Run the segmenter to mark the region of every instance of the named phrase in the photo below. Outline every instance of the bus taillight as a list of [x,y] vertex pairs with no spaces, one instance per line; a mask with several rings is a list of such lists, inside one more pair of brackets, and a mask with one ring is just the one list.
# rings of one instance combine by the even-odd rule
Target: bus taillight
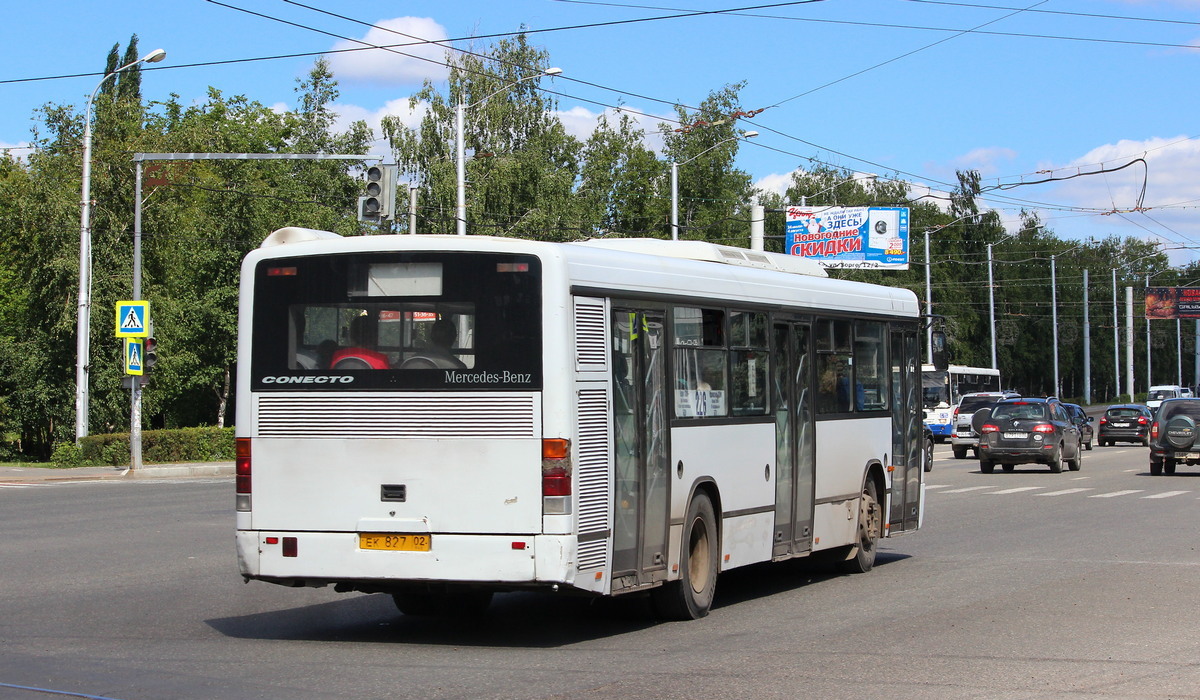
[[571,478],[570,442],[566,439],[547,439],[542,440],[542,478],[543,514],[570,514]]
[[237,438],[235,443],[236,447],[235,477],[236,511],[248,512],[251,510],[251,442],[249,438]]

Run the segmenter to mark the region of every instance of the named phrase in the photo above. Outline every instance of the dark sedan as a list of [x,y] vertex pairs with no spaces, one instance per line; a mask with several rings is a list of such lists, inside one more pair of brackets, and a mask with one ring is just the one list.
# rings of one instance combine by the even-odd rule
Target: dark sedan
[[1061,472],[1064,461],[1071,471],[1079,471],[1082,463],[1082,444],[1080,432],[1062,402],[1054,398],[1045,399],[1024,398],[1001,401],[984,417],[979,420],[980,443],[979,448],[981,472],[991,473],[998,462],[1007,471],[1012,471],[1016,464],[1041,463],[1048,465],[1052,472]]
[[1153,419],[1153,412],[1146,406],[1139,404],[1120,404],[1110,406],[1099,420],[1097,442],[1101,447],[1120,442],[1129,442],[1148,445],[1150,425]]
[[1080,432],[1083,449],[1087,450],[1091,450],[1095,431],[1093,425],[1094,417],[1088,416],[1084,408],[1080,405],[1069,403],[1063,404],[1067,410],[1070,417]]

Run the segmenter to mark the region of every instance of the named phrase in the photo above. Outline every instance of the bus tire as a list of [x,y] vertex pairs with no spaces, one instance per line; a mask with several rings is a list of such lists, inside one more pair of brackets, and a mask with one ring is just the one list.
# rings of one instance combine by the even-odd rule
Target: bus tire
[[851,555],[839,566],[844,573],[866,573],[872,569],[876,558],[878,541],[882,530],[882,510],[878,500],[874,479],[868,478],[864,486],[860,500],[856,543],[853,547]]
[[663,619],[682,620],[698,619],[707,615],[713,601],[719,569],[720,553],[719,539],[714,508],[708,496],[699,492],[692,498],[685,521],[683,548],[680,560],[680,576],[678,580],[669,582],[651,592],[651,599],[656,614]]
[[491,603],[493,592],[488,590],[439,588],[414,588],[392,592],[393,602],[401,613],[411,616],[434,617],[474,617],[484,614]]

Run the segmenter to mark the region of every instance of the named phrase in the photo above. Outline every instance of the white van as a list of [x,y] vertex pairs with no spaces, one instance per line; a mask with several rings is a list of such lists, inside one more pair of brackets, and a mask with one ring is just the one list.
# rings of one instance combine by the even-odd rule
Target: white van
[[1163,400],[1171,398],[1177,398],[1185,396],[1183,387],[1177,385],[1157,385],[1149,387],[1146,404],[1150,409],[1155,410],[1160,406]]

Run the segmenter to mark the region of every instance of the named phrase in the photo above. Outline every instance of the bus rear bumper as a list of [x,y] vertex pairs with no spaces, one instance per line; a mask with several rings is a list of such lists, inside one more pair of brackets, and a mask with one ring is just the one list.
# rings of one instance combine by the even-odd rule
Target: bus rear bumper
[[575,569],[575,537],[563,535],[475,535],[432,533],[429,551],[381,551],[360,549],[357,532],[299,532],[239,530],[236,535],[239,570],[248,579],[260,579],[296,586],[320,586],[349,581],[376,581],[384,585],[389,582],[428,581],[525,585],[572,583]]

